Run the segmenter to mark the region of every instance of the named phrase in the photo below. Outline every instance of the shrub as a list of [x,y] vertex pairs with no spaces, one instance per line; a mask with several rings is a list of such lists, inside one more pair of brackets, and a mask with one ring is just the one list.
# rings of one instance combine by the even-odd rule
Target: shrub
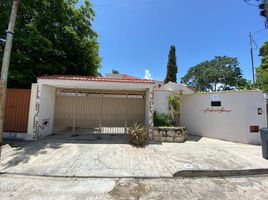
[[160,114],[156,112],[154,114],[154,126],[163,127],[167,127],[174,126],[175,123],[170,114]]
[[128,129],[128,133],[129,143],[137,146],[141,146],[146,144],[147,140],[147,132],[145,127],[141,124],[135,124]]

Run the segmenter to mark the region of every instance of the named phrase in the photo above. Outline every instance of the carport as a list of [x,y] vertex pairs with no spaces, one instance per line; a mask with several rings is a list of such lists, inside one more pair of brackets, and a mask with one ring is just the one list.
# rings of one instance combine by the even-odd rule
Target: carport
[[127,128],[136,123],[144,124],[148,129],[149,137],[151,135],[153,124],[153,95],[154,81],[127,76],[118,78],[102,77],[74,76],[46,76],[38,78],[37,84],[32,85],[29,120],[28,127],[28,137],[31,135],[33,139],[42,137],[53,134],[127,134]]

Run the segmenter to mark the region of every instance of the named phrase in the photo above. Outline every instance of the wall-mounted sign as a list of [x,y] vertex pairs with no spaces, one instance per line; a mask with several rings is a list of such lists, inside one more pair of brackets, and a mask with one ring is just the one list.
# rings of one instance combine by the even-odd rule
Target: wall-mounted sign
[[220,100],[220,96],[217,94],[213,94],[211,98],[213,102],[214,101],[219,101]]
[[223,108],[225,107],[217,108],[209,108],[209,107],[200,111],[203,111],[201,112],[208,113],[229,113],[233,110],[227,109]]

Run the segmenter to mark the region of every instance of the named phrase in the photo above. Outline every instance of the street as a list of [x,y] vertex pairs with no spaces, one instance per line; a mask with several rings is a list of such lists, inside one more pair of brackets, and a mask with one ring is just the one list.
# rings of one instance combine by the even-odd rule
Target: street
[[133,178],[129,179],[125,178],[67,178],[38,177],[32,176],[4,175],[0,175],[0,188],[1,200],[18,199],[22,200],[35,199],[56,200],[67,199],[69,200],[76,199],[131,199],[135,200],[140,199],[224,199],[230,199],[234,200],[239,199],[268,199],[268,176],[239,177],[221,178],[169,178],[163,179],[159,178],[153,179]]

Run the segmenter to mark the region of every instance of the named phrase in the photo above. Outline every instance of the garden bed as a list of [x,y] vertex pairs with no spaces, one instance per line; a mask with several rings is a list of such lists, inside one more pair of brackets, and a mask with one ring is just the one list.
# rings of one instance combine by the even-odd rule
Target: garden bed
[[186,141],[187,139],[187,131],[186,127],[156,127],[154,128],[153,137],[153,141],[160,142],[169,142],[182,143]]

